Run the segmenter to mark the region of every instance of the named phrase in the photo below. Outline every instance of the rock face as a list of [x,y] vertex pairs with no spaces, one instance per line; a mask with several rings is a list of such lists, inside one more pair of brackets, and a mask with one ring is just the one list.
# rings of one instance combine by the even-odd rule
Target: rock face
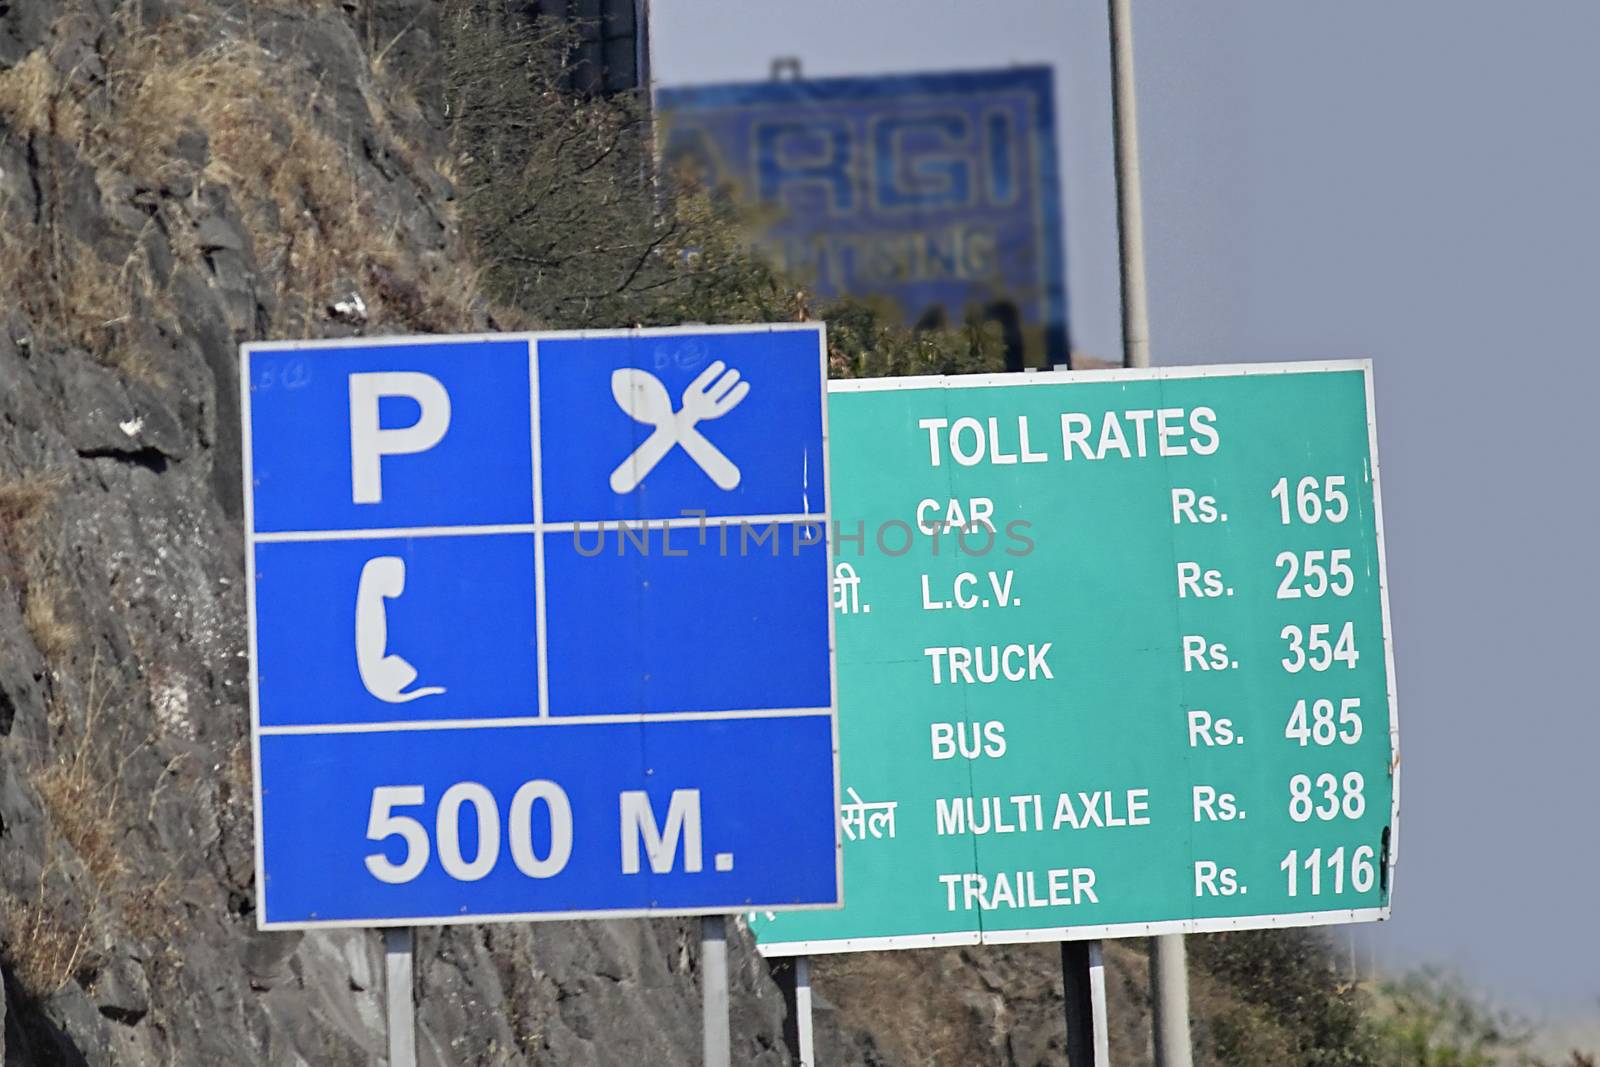
[[[825,956],[812,961],[817,1000],[815,1010],[818,1064],[993,1064],[1008,1067],[1065,1067],[1067,1061],[1059,944],[906,951]],[[1111,1062],[1129,1067],[1149,1064],[1147,966],[1143,953],[1132,946],[1114,942],[1105,944]]]
[[[209,2],[202,0],[0,2],[0,623],[0,1048],[4,1064],[370,1064],[383,1060],[381,939],[368,932],[263,935],[254,930],[236,345],[257,337],[494,328],[474,293],[456,229],[436,92],[440,6],[428,0]],[[658,921],[423,930],[417,957],[421,1061],[428,1064],[662,1064],[695,1062],[699,1049],[698,940],[693,922]],[[742,932],[731,939],[737,1062],[785,1064],[782,998]]]

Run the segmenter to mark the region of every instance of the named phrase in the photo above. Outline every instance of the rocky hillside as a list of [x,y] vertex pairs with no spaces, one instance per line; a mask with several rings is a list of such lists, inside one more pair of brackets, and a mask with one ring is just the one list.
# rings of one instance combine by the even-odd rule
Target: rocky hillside
[[[370,1064],[381,1056],[381,943],[371,935],[264,935],[254,932],[236,357],[238,341],[266,337],[493,328],[458,231],[444,124],[437,106],[439,6],[420,0],[357,3],[24,0],[0,5],[0,633],[0,928],[4,1064]],[[418,972],[425,1063],[687,1063],[698,1045],[697,944],[685,922],[450,929],[421,935]],[[735,959],[739,1061],[783,1063],[781,997],[743,944]]]
[[[382,1061],[382,943],[370,933],[263,935],[254,930],[236,354],[244,339],[485,329],[601,314],[584,295],[549,293],[569,272],[543,269],[497,284],[508,263],[534,252],[581,264],[585,285],[600,279],[613,325],[633,314],[619,302],[647,262],[597,262],[593,242],[507,240],[504,260],[484,259],[485,235],[505,239],[505,215],[475,229],[466,185],[539,138],[516,127],[494,159],[462,152],[449,86],[496,95],[513,83],[450,67],[450,3],[409,0],[0,0],[0,975],[0,1061],[7,1067],[59,1064],[366,1064]],[[698,943],[692,923],[661,921],[448,928],[420,934],[417,975],[423,1063],[684,1064],[698,1062]],[[1029,950],[926,952],[820,961],[821,1037],[826,1064],[1063,1064],[1059,969],[1052,945]],[[1251,997],[1201,968],[1196,979],[1197,1024],[1206,1062],[1298,1063],[1302,1031],[1254,1019]],[[780,985],[740,931],[732,942],[736,1063],[790,1063]],[[564,147],[604,127],[545,91],[527,97],[565,131],[547,151],[518,156],[521,182],[563,192],[553,211],[580,218],[593,166],[572,164]],[[769,284],[757,300],[719,274],[710,285],[689,278],[660,317],[777,316],[801,303]],[[1118,1064],[1147,1062],[1142,955],[1112,946],[1110,982]],[[868,316],[838,318],[841,370],[905,368]],[[605,210],[620,218],[633,202],[598,191]],[[979,340],[959,340],[938,359],[980,352]],[[503,96],[513,120],[529,104]],[[493,0],[502,17],[525,6]]]

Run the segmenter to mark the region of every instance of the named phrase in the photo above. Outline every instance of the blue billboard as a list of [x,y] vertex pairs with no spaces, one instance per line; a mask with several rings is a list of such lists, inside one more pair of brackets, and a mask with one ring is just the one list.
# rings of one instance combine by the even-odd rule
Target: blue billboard
[[924,327],[957,326],[972,318],[995,322],[1005,337],[1010,370],[1068,362],[1068,320],[1051,69],[1043,66],[995,70],[663,88],[656,95],[665,165],[730,193],[759,219],[758,249],[820,296],[878,297],[892,301],[908,324]]

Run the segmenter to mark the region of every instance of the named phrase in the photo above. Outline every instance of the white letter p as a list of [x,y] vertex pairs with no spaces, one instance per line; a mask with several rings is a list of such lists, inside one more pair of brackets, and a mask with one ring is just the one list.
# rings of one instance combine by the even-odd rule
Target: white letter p
[[[380,502],[382,497],[381,460],[383,455],[415,454],[430,449],[442,439],[449,426],[451,411],[448,393],[437,379],[419,372],[352,373],[349,378],[351,465],[353,501],[360,504]],[[406,428],[380,429],[379,400],[386,396],[407,396],[419,403],[420,413],[416,422]]]

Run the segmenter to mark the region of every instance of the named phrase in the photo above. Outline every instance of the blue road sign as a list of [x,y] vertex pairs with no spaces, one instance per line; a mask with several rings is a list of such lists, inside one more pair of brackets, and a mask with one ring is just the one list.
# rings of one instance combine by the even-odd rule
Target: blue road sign
[[584,333],[247,344],[241,360],[256,781],[258,924],[264,928],[389,925],[830,907],[841,902],[826,443],[825,343],[820,323]]

